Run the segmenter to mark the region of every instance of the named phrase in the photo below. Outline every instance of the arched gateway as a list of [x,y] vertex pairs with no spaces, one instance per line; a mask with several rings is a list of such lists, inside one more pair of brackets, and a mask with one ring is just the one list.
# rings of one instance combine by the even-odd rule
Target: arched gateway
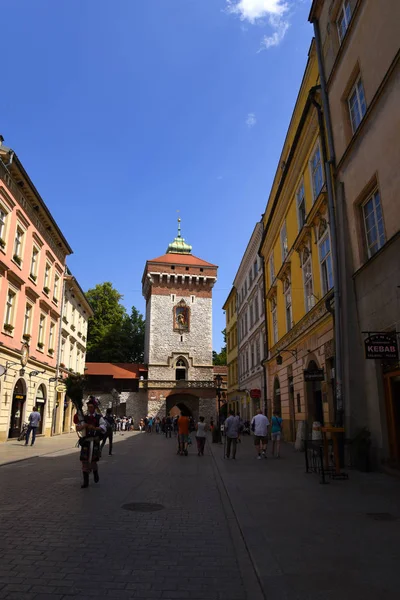
[[212,361],[212,291],[217,275],[217,266],[194,256],[191,248],[181,236],[180,219],[178,219],[178,235],[169,246],[165,254],[146,263],[142,281],[146,307],[145,360],[148,368],[148,378],[141,383],[141,389],[147,393],[147,415],[163,417],[176,408],[183,407],[196,419],[200,414],[207,419],[215,416],[216,409],[214,376]]

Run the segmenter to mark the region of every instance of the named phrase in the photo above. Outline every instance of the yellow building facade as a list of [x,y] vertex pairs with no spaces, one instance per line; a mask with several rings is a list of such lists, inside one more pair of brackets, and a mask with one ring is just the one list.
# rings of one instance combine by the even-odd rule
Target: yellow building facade
[[267,377],[268,385],[267,402],[269,415],[276,411],[282,416],[285,438],[294,442],[301,421],[311,432],[312,422],[317,421],[326,426],[334,422],[333,397],[334,362],[333,323],[330,310],[333,296],[333,266],[324,169],[325,135],[319,90],[319,78],[315,45],[312,41],[304,75],[263,219],[264,230],[260,251],[264,259],[266,291],[266,314],[268,329]]
[[233,287],[223,306],[226,318],[226,333],[227,355],[227,367],[228,371],[227,380],[227,394],[228,410],[239,411],[238,378],[238,348],[237,325],[237,290]]

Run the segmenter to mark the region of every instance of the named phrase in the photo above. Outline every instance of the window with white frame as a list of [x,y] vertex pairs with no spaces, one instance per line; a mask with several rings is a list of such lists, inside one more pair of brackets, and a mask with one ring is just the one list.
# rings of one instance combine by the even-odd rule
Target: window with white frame
[[76,372],[79,373],[80,371],[80,352],[81,351],[77,350],[76,361]]
[[379,192],[377,189],[367,200],[362,206],[364,226],[368,253],[369,258],[375,254],[385,243],[386,240],[385,235],[383,218]]
[[305,299],[305,311],[308,312],[314,305],[313,283],[312,272],[312,267],[311,254],[307,248],[303,252],[303,260],[302,264],[303,276],[303,280]]
[[281,242],[281,246],[282,262],[284,262],[286,257],[288,253],[288,245],[287,232],[286,221],[285,221],[281,229],[280,238]]
[[44,280],[43,289],[48,292],[49,290],[50,292],[50,279],[51,267],[49,263],[46,263],[45,269]]
[[74,345],[72,344],[70,344],[69,361],[69,368],[72,368],[73,360]]
[[58,274],[56,272],[54,279],[53,298],[56,302],[58,302],[59,296],[60,278]]
[[260,293],[260,314],[263,315],[264,313],[264,295],[262,290]]
[[42,314],[41,313],[39,323],[38,342],[39,347],[43,347],[44,343],[45,326],[46,320],[46,316]]
[[73,304],[71,307],[71,322],[75,327],[76,310],[75,306]]
[[291,285],[291,281],[287,278],[284,282],[284,291],[285,305],[286,327],[288,332],[292,327],[293,320],[292,315],[292,308]]
[[5,315],[4,326],[5,330],[13,328],[14,317],[16,298],[16,292],[9,288],[7,295],[6,308]]
[[60,358],[60,363],[63,364],[64,364],[65,351],[65,347],[66,343],[65,339],[62,339],[61,345]]
[[272,284],[275,279],[275,275],[274,260],[274,256],[275,255],[271,254],[269,259],[270,277],[270,282],[271,286]]
[[256,347],[256,365],[259,365],[260,363],[260,338],[257,338],[255,345]]
[[357,130],[366,112],[366,104],[364,90],[361,78],[358,78],[350,93],[348,98],[348,102],[350,117],[352,128],[353,134]]
[[321,154],[320,146],[319,142],[318,142],[312,155],[310,163],[311,175],[312,182],[313,196],[314,201],[316,200],[323,186],[324,182],[322,161]]
[[14,252],[13,257],[19,264],[22,260],[22,253],[23,243],[24,231],[18,226],[17,226],[14,243]]
[[250,330],[253,326],[254,322],[254,316],[253,303],[251,303],[249,308],[250,322]]
[[24,318],[23,335],[27,335],[26,336],[30,335],[31,330],[32,314],[32,305],[26,302]]
[[7,213],[0,206],[0,243],[3,248],[5,245],[6,223]]
[[255,260],[253,266],[254,273],[254,277],[255,279],[258,273],[258,264],[257,260]]
[[256,294],[254,298],[254,316],[256,324],[259,319],[259,307],[258,298],[258,294]]
[[54,352],[54,344],[55,328],[55,324],[52,320],[50,324],[49,335],[49,340],[48,347],[49,351],[53,350]]
[[345,0],[342,5],[338,15],[337,21],[336,21],[340,43],[342,43],[351,20],[351,8],[349,0]]
[[39,251],[35,246],[33,246],[31,259],[30,272],[30,277],[36,280],[37,276],[38,267]]
[[251,368],[254,368],[255,364],[255,358],[254,345],[252,342],[251,347]]
[[322,236],[319,242],[319,255],[321,270],[321,277],[322,291],[324,295],[333,287],[333,270],[332,261],[329,232],[327,230]]
[[271,308],[272,328],[273,340],[273,344],[276,344],[278,340],[278,329],[277,310],[277,306],[276,297],[271,298]]
[[247,347],[245,351],[246,367],[246,372],[250,371],[249,370],[249,358],[248,349]]
[[302,229],[306,220],[306,211],[305,198],[304,183],[302,182],[299,187],[297,191],[296,198],[297,209],[298,225],[299,231]]
[[247,335],[248,331],[248,314],[246,310],[245,317],[245,335]]

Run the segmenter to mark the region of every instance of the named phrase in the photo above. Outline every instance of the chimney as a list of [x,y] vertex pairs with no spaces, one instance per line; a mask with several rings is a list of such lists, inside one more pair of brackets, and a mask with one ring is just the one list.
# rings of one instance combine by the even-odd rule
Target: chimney
[[4,138],[0,133],[0,146],[2,146],[3,141],[4,143]]

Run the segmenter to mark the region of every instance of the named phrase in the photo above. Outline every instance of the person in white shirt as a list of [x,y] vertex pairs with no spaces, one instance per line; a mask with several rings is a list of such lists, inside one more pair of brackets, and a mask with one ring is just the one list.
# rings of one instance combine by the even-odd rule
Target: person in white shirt
[[26,435],[25,446],[28,445],[31,432],[32,432],[32,439],[31,446],[33,446],[35,442],[37,429],[41,420],[41,416],[36,407],[34,405],[33,410],[29,416],[29,423]]
[[263,415],[261,409],[257,409],[257,413],[253,418],[251,424],[251,429],[254,433],[254,442],[257,453],[257,459],[267,458],[266,453],[267,445],[268,437],[267,439],[268,431],[269,421],[267,417]]

